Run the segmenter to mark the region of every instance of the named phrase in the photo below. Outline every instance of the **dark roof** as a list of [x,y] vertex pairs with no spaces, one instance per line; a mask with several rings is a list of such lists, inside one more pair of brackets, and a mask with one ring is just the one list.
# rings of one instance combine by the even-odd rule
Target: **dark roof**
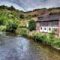
[[38,21],[50,21],[59,20],[60,16],[60,14],[50,14],[48,15],[44,15],[40,17],[38,17]]

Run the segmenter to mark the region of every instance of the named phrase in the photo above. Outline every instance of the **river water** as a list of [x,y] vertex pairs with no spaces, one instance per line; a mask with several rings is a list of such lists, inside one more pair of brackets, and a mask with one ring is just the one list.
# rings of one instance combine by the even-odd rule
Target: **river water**
[[10,36],[0,35],[0,60],[60,60],[60,52],[56,51],[53,49],[49,47],[45,46],[42,45],[35,42],[22,37],[14,36]]

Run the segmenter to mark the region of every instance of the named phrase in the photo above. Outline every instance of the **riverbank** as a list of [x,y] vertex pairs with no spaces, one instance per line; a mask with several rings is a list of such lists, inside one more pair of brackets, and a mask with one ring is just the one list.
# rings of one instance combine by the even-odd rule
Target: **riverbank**
[[36,42],[41,43],[45,45],[51,46],[53,48],[57,50],[60,50],[60,38],[55,37],[53,33],[45,34],[39,33],[35,31],[36,32],[30,32],[25,36],[23,37],[28,37],[26,38],[31,39],[35,41]]
[[[45,45],[50,46],[52,48],[60,51],[60,38],[53,37],[55,36],[52,34],[44,35],[46,34],[39,33],[35,31],[31,32],[30,32],[25,29],[26,30],[23,29],[19,32],[21,33],[17,35],[20,36],[22,36],[29,39],[42,44]],[[13,33],[8,33],[4,32],[3,34],[9,35],[12,36],[10,35],[15,36],[17,36],[16,32],[15,34]],[[1,32],[0,32],[1,35],[3,33]]]

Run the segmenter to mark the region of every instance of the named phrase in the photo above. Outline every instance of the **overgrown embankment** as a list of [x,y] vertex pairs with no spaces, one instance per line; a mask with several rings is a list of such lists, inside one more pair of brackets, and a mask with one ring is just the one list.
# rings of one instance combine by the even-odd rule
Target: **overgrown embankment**
[[56,37],[55,36],[53,33],[43,34],[45,33],[41,33],[34,31],[36,32],[32,32],[31,34],[31,31],[29,35],[27,35],[29,39],[30,38],[33,39],[35,41],[43,44],[48,45],[59,50],[60,50],[60,38]]

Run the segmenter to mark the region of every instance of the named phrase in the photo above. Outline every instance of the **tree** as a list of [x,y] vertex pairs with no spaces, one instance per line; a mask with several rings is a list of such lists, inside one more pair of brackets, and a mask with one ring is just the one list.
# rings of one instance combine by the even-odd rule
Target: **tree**
[[7,8],[9,9],[7,10],[14,10],[16,9],[12,6]]
[[3,5],[1,7],[0,5],[0,9],[2,9],[9,8],[7,6]]
[[24,15],[22,14],[20,14],[20,18],[23,19],[24,19]]
[[36,22],[34,20],[30,20],[29,23],[28,29],[31,31],[36,29]]

